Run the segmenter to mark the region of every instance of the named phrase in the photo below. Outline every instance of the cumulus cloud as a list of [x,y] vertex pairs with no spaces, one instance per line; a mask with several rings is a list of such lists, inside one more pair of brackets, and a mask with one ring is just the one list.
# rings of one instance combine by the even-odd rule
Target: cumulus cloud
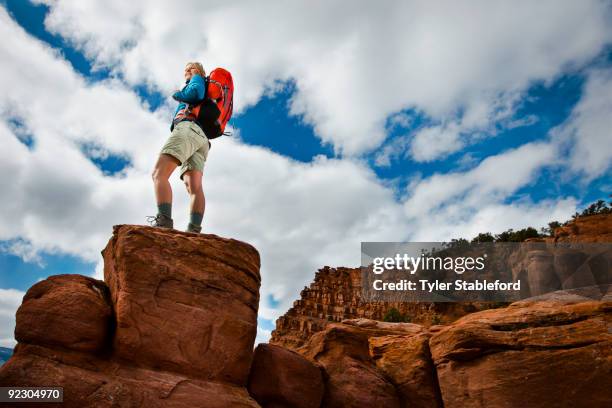
[[22,239],[12,239],[14,240],[4,241],[0,242],[0,254],[5,253],[14,255],[22,259],[24,262],[36,264],[41,267],[44,267],[44,263],[39,253],[37,248],[30,242],[26,241]]
[[453,123],[446,126],[430,127],[423,128],[414,135],[411,144],[411,156],[417,161],[430,161],[434,160],[461,149],[464,145],[460,138],[459,127]]
[[571,116],[556,132],[556,138],[569,147],[569,167],[574,171],[582,174],[584,183],[608,172],[612,163],[612,108],[612,69],[598,69],[590,70],[588,75],[582,98],[573,110]]
[[255,344],[263,343],[267,343],[271,336],[271,330],[263,329],[264,328],[258,326],[257,330],[256,341],[255,339]]
[[444,203],[460,201],[465,205],[469,205],[475,208],[482,204],[482,198],[491,201],[496,201],[507,196],[530,181],[537,170],[551,162],[555,155],[554,147],[549,143],[528,143],[520,147],[494,156],[489,156],[474,169],[464,172],[453,172],[445,174],[437,174],[430,177],[413,187],[411,196],[404,204],[407,216],[414,218],[422,217],[435,208],[437,203]]
[[555,144],[549,141],[527,144],[487,158],[470,170],[435,175],[417,182],[411,186],[410,194],[404,203],[405,215],[410,219],[415,231],[410,238],[414,241],[444,241],[453,238],[471,238],[481,232],[488,231],[495,233],[511,228],[518,229],[530,226],[539,227],[554,219],[567,219],[575,210],[577,204],[575,198],[569,197],[534,203],[526,197],[517,199],[509,203],[504,203],[505,200],[536,180],[541,168],[555,164],[558,151]]
[[377,148],[385,138],[384,124],[387,117],[406,108],[416,108],[435,121],[455,121],[464,129],[487,129],[500,114],[512,115],[515,98],[534,80],[550,81],[569,66],[579,66],[594,57],[612,37],[609,1],[582,1],[494,2],[486,1],[454,2],[403,1],[385,2],[385,6],[372,2],[307,1],[219,2],[182,1],[180,6],[162,1],[126,4],[119,0],[91,3],[40,0],[51,8],[45,22],[47,29],[62,36],[84,51],[99,66],[109,68],[132,84],[145,84],[168,93],[175,86],[175,74],[187,60],[200,59],[209,67],[221,64],[234,73],[236,85],[236,106],[239,111],[254,103],[278,81],[294,80],[297,85],[290,112],[304,117],[323,141],[332,143],[337,152],[351,155]]
[[15,313],[20,304],[25,293],[21,291],[13,289],[6,289],[0,288],[0,347],[14,347],[16,343],[14,337],[15,317]]

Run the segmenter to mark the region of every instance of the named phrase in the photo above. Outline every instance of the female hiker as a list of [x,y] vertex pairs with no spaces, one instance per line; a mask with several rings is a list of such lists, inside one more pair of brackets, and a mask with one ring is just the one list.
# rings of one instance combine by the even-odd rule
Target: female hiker
[[190,221],[187,228],[187,232],[200,233],[205,205],[205,201],[202,184],[203,169],[210,147],[209,140],[191,112],[192,106],[203,100],[206,92],[205,72],[200,62],[190,62],[185,66],[184,75],[186,83],[183,89],[174,93],[172,98],[179,102],[175,112],[171,127],[171,134],[161,150],[152,175],[158,210],[157,216],[148,217],[148,221],[152,226],[168,228],[173,228],[172,211],[172,191],[169,181],[169,177],[180,164],[180,177],[184,182],[190,197]]

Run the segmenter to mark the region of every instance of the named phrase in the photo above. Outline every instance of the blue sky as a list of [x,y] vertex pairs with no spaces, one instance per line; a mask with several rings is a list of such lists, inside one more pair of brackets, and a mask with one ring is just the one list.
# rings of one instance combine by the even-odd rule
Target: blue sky
[[[358,263],[360,240],[447,239],[532,225],[539,227],[556,218],[566,218],[576,210],[611,193],[610,162],[610,74],[612,66],[608,1],[586,7],[553,2],[524,14],[550,13],[551,29],[526,21],[520,9],[515,20],[530,26],[529,38],[508,41],[502,31],[490,34],[500,36],[500,44],[465,44],[466,50],[480,47],[488,52],[484,57],[476,53],[457,66],[443,66],[447,54],[430,50],[403,65],[389,60],[387,77],[365,76],[358,66],[368,66],[376,56],[365,56],[367,47],[353,41],[363,33],[340,27],[329,34],[324,21],[311,27],[332,39],[328,47],[319,37],[309,42],[300,32],[292,33],[293,12],[287,11],[287,37],[304,46],[283,54],[282,36],[260,34],[278,52],[261,49],[247,56],[247,45],[227,44],[227,54],[215,47],[181,50],[181,59],[171,63],[179,68],[189,56],[226,63],[237,76],[237,112],[232,121],[234,136],[213,146],[210,163],[211,231],[255,243],[262,254],[261,340],[273,326],[274,318],[285,311],[302,286],[311,280],[317,267]],[[128,45],[117,47],[115,35],[86,22],[96,20],[100,10],[77,11],[61,4],[55,8],[23,1],[1,1],[15,24],[27,33],[21,41],[48,49],[67,83],[79,84],[87,92],[100,89],[138,105],[136,115],[153,115],[148,123],[155,131],[151,149],[153,153],[166,135],[171,108],[168,89],[181,75],[167,79],[164,55],[141,66],[132,55],[156,55],[155,37],[143,22],[136,30],[117,21],[117,36]],[[40,198],[47,210],[31,209],[27,202],[16,213],[23,228],[7,226],[0,242],[0,289],[23,291],[39,280],[57,273],[79,273],[93,275],[101,263],[94,253],[115,222],[139,222],[139,209],[128,206],[140,197],[118,196],[106,223],[93,200],[80,204],[80,215],[96,217],[97,239],[77,247],[78,234],[52,239],[53,227],[43,223],[45,211],[70,205],[71,189],[58,177],[57,188]],[[120,183],[134,183],[134,191],[148,191],[148,161],[113,139],[75,136],[71,141],[78,152],[101,172],[96,180],[107,189],[118,191]],[[8,130],[33,154],[45,147],[47,134],[11,100],[2,103],[2,118]],[[569,20],[580,17],[591,21],[590,32],[579,42],[556,49]],[[243,179],[246,198],[229,201],[234,193],[227,185]],[[304,69],[312,60],[304,49],[316,48],[325,63]],[[407,44],[419,39],[399,30],[392,34]],[[416,10],[444,21],[441,10]],[[458,25],[455,29],[473,42],[468,26]],[[225,186],[216,187],[214,175],[223,172]],[[544,55],[533,59],[530,41]],[[248,33],[236,33],[236,42],[250,38]],[[234,16],[238,23],[252,12],[245,6],[244,16]],[[364,72],[381,72],[381,66],[374,65]],[[112,109],[102,108],[99,115],[112,115]],[[51,238],[46,240],[37,236],[37,228]],[[488,15],[471,10],[487,23]],[[102,121],[120,121],[119,116],[106,117]],[[4,332],[1,346],[11,344]],[[256,24],[250,34],[262,31]],[[68,24],[78,19],[84,26]]]

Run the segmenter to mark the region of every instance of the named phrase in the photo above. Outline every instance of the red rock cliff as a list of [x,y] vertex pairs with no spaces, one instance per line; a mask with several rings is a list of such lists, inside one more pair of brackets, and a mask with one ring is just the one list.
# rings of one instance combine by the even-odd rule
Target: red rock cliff
[[[323,395],[309,400],[307,395],[292,395],[294,400],[313,402],[309,406],[355,408],[371,407],[478,408],[501,407],[611,407],[610,376],[612,369],[612,286],[593,280],[592,285],[575,290],[565,289],[498,308],[478,311],[463,309],[457,304],[366,303],[360,297],[360,270],[327,267],[318,271],[312,284],[304,289],[292,308],[278,320],[271,342],[294,350],[323,371]],[[540,241],[557,242],[612,242],[612,215],[582,217],[556,231],[554,236]],[[298,377],[285,376],[283,387],[259,384],[258,394],[279,398],[302,385]],[[527,245],[516,270],[546,267],[556,274],[564,262],[552,266],[537,259],[535,263]],[[380,322],[384,314],[392,306],[423,324]],[[278,378],[287,371],[268,363],[265,368],[258,368],[255,373]],[[598,257],[599,269],[611,271],[612,257]],[[561,250],[549,257],[567,260]]]
[[[394,308],[408,317],[411,322],[423,324],[427,326],[432,324],[449,323],[464,315],[495,306],[500,306],[483,303],[416,303],[364,302],[361,296],[361,273],[359,268],[332,268],[327,266],[316,272],[314,281],[300,292],[300,297],[287,312],[276,321],[276,327],[272,334],[270,343],[294,349],[300,347],[314,334],[325,329],[332,322],[340,322],[345,319],[365,318],[382,321],[387,311]],[[601,214],[578,218],[555,230],[552,238],[539,239],[540,241],[557,242],[612,242],[612,214]]]
[[598,214],[584,217],[578,217],[565,225],[555,229],[553,236],[553,240],[557,242],[612,242],[612,214]]
[[478,310],[484,306],[475,304],[441,303],[375,302],[365,302],[361,296],[361,268],[332,268],[327,266],[316,272],[313,283],[301,291],[300,297],[287,312],[276,321],[276,326],[269,343],[295,349],[301,346],[314,334],[325,329],[328,324],[348,319],[363,318],[375,320],[382,320],[387,312],[392,308],[409,317],[411,322],[429,325],[452,321],[468,313]]

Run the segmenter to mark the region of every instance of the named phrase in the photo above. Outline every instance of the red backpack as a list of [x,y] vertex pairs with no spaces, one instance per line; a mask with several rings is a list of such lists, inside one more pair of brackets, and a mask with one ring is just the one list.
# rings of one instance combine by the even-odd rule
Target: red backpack
[[204,131],[208,139],[213,139],[223,135],[227,135],[230,133],[225,133],[225,128],[232,115],[233,107],[233,94],[234,88],[231,73],[222,68],[215,68],[206,79],[206,94],[204,99],[199,106],[198,113],[193,110],[197,117],[197,121]]

